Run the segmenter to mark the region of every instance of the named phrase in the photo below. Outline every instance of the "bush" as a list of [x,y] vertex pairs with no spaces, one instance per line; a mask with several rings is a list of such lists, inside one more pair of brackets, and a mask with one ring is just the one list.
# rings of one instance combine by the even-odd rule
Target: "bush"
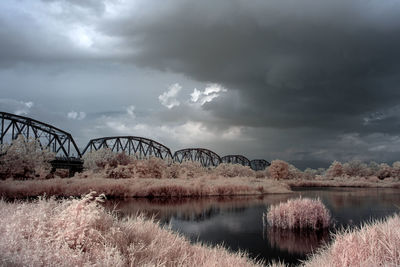
[[296,199],[290,199],[286,202],[275,205],[271,205],[268,210],[267,214],[264,214],[264,219],[270,226],[277,227],[284,229],[301,229],[305,228],[312,229],[321,229],[329,227],[330,223],[330,212],[319,199],[300,198]]
[[318,175],[318,171],[314,169],[308,168],[304,171],[303,175],[303,179],[307,180],[311,180],[316,179],[314,178]]
[[303,266],[355,266],[359,267],[364,266],[400,266],[400,216],[397,214],[382,221],[376,221],[365,224],[358,228],[343,231],[335,235],[332,243],[323,250],[312,256],[308,261],[304,262]]
[[161,228],[158,224],[139,215],[134,216],[124,219],[118,219],[116,215],[107,211],[99,202],[104,201],[102,197],[97,197],[92,193],[79,200],[73,199],[58,201],[53,199],[30,202],[18,202],[10,203],[0,200],[0,266],[153,266],[253,266],[258,265],[241,253],[232,253],[219,246],[213,248],[198,244],[191,244],[187,239],[167,229]]
[[368,176],[368,169],[366,164],[361,162],[360,160],[353,160],[349,162],[348,162],[343,165],[343,170],[346,175],[354,177],[357,176],[363,177]]
[[255,177],[255,171],[252,170],[249,166],[245,166],[238,164],[232,164],[222,163],[217,166],[212,172],[217,175],[225,177]]
[[167,167],[167,163],[163,160],[159,158],[154,157],[150,157],[152,158],[140,160],[136,160],[133,162],[135,173],[135,177],[140,178],[163,178],[163,174],[165,170]]
[[343,166],[340,162],[336,161],[334,161],[327,170],[325,174],[326,178],[332,178],[330,179],[337,177],[341,177],[344,173]]
[[51,165],[49,162],[55,158],[55,154],[47,150],[42,150],[39,141],[31,138],[27,140],[21,134],[9,145],[3,146],[2,149],[0,159],[0,179],[12,178],[17,179],[22,179],[45,178],[47,177],[51,170]]
[[106,165],[110,162],[114,160],[115,155],[110,148],[101,148],[101,149],[90,152],[85,153],[83,157],[84,163],[84,165],[83,165],[86,170],[99,171],[105,168]]
[[286,179],[303,179],[304,177],[304,173],[293,165],[292,164],[288,164],[288,174]]
[[392,173],[392,169],[389,165],[385,163],[381,163],[379,166],[379,169],[376,174],[377,177],[382,180],[383,179],[390,177],[391,177]]
[[273,160],[268,168],[269,174],[272,179],[280,180],[281,179],[287,179],[289,175],[289,164],[284,161],[280,160]]
[[392,166],[392,177],[396,178],[400,178],[400,161],[397,161],[393,163]]

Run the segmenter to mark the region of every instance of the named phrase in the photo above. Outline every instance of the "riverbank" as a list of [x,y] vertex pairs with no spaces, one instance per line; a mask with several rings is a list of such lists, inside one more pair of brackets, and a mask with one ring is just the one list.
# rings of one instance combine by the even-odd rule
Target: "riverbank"
[[220,246],[212,247],[201,244],[192,244],[182,236],[173,232],[169,229],[160,227],[156,222],[146,219],[140,215],[120,220],[112,213],[106,211],[99,203],[105,200],[100,196],[91,194],[79,199],[73,199],[58,201],[51,199],[42,199],[31,202],[18,202],[10,203],[0,200],[0,232],[2,236],[0,240],[0,265],[25,266],[127,266],[263,266],[259,263],[255,262],[242,253],[232,253]]
[[88,178],[75,178],[56,178],[44,180],[11,180],[11,179],[0,181],[0,196],[7,198],[20,198],[33,197],[43,195],[61,197],[80,196],[93,191],[104,193],[108,197],[116,197],[120,198],[131,197],[191,197],[214,196],[255,195],[287,193],[292,192],[287,184],[282,182],[264,178],[244,177],[202,177],[190,179],[180,179],[182,178],[170,179],[138,178],[115,179],[90,177]]
[[309,180],[301,180],[295,179],[287,180],[283,180],[286,184],[292,188],[301,187],[345,187],[366,188],[396,188],[400,189],[400,182],[398,179],[388,178],[381,180],[375,177],[366,178],[358,177],[338,177],[333,179]]
[[[173,232],[171,228],[163,227],[148,217],[136,214],[126,218],[118,218],[115,213],[109,212],[103,206],[105,199],[93,193],[78,199],[58,200],[40,198],[29,202],[25,201],[9,202],[0,199],[0,232],[2,236],[0,243],[0,266],[23,266],[27,265],[54,266],[88,265],[97,266],[266,266],[261,262],[256,262],[243,253],[233,253],[218,245],[214,247],[198,243],[191,243],[183,236]],[[359,227],[341,231],[334,235],[333,240],[323,248],[319,250],[299,266],[399,266],[400,256],[398,249],[400,245],[400,219],[397,214],[384,219],[367,223]],[[271,266],[286,266],[282,263]],[[305,240],[301,240],[302,246]]]

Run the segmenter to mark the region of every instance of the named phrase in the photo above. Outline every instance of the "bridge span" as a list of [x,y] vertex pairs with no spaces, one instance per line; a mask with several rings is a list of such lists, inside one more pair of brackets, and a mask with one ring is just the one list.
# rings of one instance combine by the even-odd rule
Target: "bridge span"
[[39,141],[41,149],[48,149],[56,155],[56,159],[51,162],[54,171],[57,168],[69,169],[71,175],[78,171],[83,171],[83,162],[82,157],[85,153],[96,151],[101,148],[109,148],[115,153],[123,152],[129,155],[136,155],[140,158],[148,158],[152,156],[181,163],[186,160],[199,162],[203,167],[215,167],[222,163],[239,164],[250,167],[254,170],[263,170],[271,164],[267,160],[261,159],[250,160],[244,156],[240,155],[228,155],[221,158],[218,154],[208,149],[202,148],[187,148],[179,150],[172,154],[170,149],[166,146],[154,140],[142,137],[134,136],[120,136],[102,137],[90,140],[82,152],[80,151],[71,134],[58,128],[31,118],[0,111],[1,126],[0,137],[0,145],[10,143],[18,137],[18,135],[23,135],[26,139],[33,138]]
[[42,149],[48,149],[56,155],[56,159],[51,162],[53,169],[57,168],[70,169],[70,176],[77,171],[82,171],[83,167],[83,163],[81,159],[81,153],[71,134],[53,126],[33,119],[28,117],[13,114],[4,112],[0,112],[1,125],[0,140],[0,145],[6,143],[10,143],[20,135],[23,135],[26,139],[33,138],[37,140]]

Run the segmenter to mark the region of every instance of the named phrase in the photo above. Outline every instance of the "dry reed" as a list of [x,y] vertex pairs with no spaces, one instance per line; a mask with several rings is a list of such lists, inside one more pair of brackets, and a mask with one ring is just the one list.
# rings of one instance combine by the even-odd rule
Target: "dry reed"
[[10,203],[0,200],[0,265],[25,266],[175,266],[254,266],[259,265],[248,258],[242,253],[232,253],[219,246],[213,248],[199,244],[192,244],[183,237],[167,229],[161,228],[158,224],[139,215],[122,220],[118,220],[112,213],[108,212],[97,202],[103,199],[91,193],[80,200],[74,199],[59,201],[52,199],[47,200],[41,199],[30,203],[26,202],[18,202]]
[[330,224],[330,214],[328,210],[319,199],[299,198],[297,199],[290,199],[283,203],[279,203],[278,205],[271,205],[265,215],[264,213],[264,220],[271,226],[286,229],[320,229],[327,228]]
[[303,266],[312,267],[322,266],[331,267],[352,266],[356,267],[369,266],[400,266],[400,216],[396,214],[383,220],[375,221],[365,224],[358,228],[345,230],[339,233],[335,234],[333,242],[331,244],[314,255],[307,261],[303,263]]
[[145,179],[132,178],[128,179],[115,179],[99,178],[81,179],[77,178],[65,179],[57,178],[45,180],[29,180],[21,181],[8,179],[0,182],[0,196],[11,198],[19,198],[37,196],[45,194],[49,196],[78,196],[89,193],[91,191],[104,192],[107,196],[118,197],[178,197],[191,196],[189,197],[212,196],[249,195],[256,195],[274,193],[288,193],[292,192],[287,185],[279,182],[267,179],[260,179],[249,177],[237,177],[231,178],[217,177],[215,178],[205,177],[193,179],[154,179],[149,178]]

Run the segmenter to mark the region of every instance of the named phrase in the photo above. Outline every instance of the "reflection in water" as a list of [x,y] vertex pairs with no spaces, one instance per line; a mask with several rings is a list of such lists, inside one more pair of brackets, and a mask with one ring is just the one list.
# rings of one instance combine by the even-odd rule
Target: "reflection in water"
[[[198,222],[210,219],[222,212],[235,213],[240,213],[245,211],[248,207],[265,204],[267,199],[265,196],[241,196],[237,197],[215,197],[193,198],[134,198],[123,200],[114,200],[106,202],[106,208],[115,210],[122,217],[135,215],[138,213],[142,213],[149,218],[153,218],[162,223],[168,223],[170,218],[173,217],[176,219],[186,221],[194,221]],[[284,201],[287,197],[284,193],[273,197],[268,196],[268,204]]]
[[317,231],[306,229],[299,230],[299,229],[294,230],[288,229],[282,229],[265,225],[263,232],[263,238],[269,241],[270,246],[282,250],[286,251],[290,253],[302,254],[306,254],[310,253],[314,251],[318,248],[325,244],[329,241],[329,231],[325,229]]
[[325,242],[329,242],[329,231],[335,231],[335,227],[323,232],[306,232],[284,231],[263,226],[262,217],[270,205],[286,201],[291,198],[296,198],[300,195],[304,197],[315,198],[319,197],[331,212],[336,228],[352,224],[356,226],[372,218],[379,219],[400,211],[400,189],[326,188],[316,188],[308,189],[304,188],[292,194],[279,194],[254,197],[249,196],[231,197],[183,198],[155,198],[151,199],[141,198],[108,201],[106,205],[109,209],[116,209],[121,217],[134,215],[142,213],[157,220],[163,225],[169,225],[173,231],[179,232],[194,242],[201,241],[212,245],[221,244],[233,251],[247,251],[251,257],[268,262],[272,260],[280,260],[286,263],[295,264],[307,258],[307,254],[313,252]]

